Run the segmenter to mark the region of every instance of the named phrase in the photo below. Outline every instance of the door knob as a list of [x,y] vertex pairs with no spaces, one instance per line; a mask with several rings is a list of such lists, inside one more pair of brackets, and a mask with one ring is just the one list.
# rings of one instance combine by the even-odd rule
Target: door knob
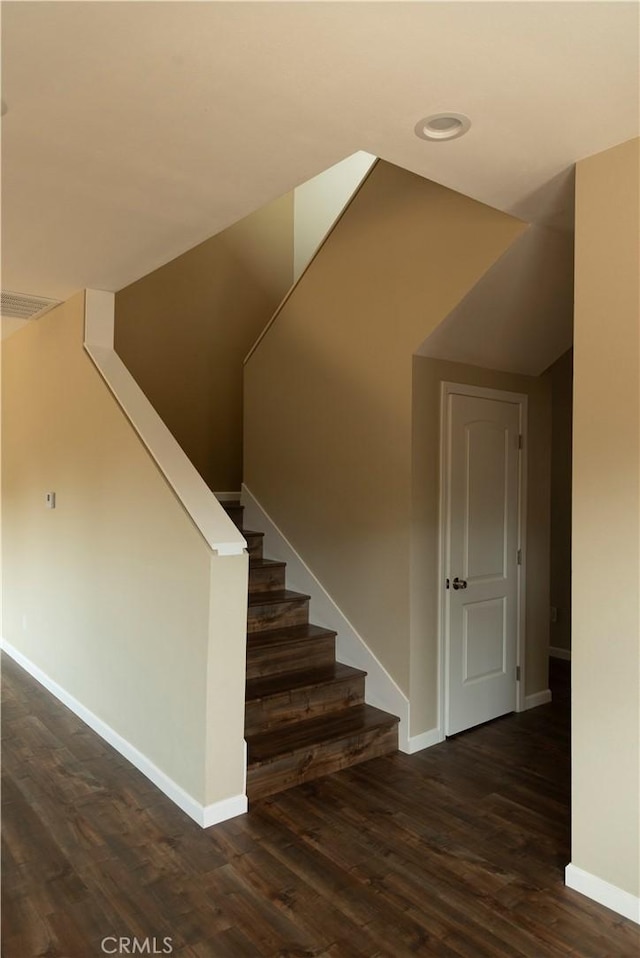
[[453,590],[466,589],[467,587],[467,581],[456,577],[453,580]]

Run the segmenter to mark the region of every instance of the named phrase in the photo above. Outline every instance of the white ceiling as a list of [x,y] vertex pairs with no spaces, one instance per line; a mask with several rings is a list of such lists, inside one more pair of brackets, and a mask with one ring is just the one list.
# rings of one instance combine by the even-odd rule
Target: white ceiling
[[[543,225],[567,225],[571,218],[570,167],[577,160],[639,135],[638,74],[638,5],[633,2],[471,2],[193,2],[3,2],[2,95],[9,109],[2,121],[3,199],[3,288],[62,299],[84,286],[117,290],[355,151],[367,151],[491,205]],[[468,113],[473,123],[467,136],[447,143],[428,143],[414,136],[414,125],[424,115],[447,110]]]

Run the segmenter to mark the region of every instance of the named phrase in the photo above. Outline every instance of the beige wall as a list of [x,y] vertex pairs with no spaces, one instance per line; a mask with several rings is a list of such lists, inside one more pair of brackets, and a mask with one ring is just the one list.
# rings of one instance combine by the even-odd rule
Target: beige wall
[[525,693],[530,694],[548,689],[549,601],[549,541],[551,406],[550,384],[547,378],[515,375],[462,364],[416,356],[414,360],[413,385],[413,464],[412,586],[411,661],[411,716],[416,728],[431,728],[437,724],[438,637],[437,609],[438,605],[438,554],[440,471],[440,384],[446,381],[522,393],[528,396],[527,553]]
[[636,896],[640,895],[640,711],[639,688],[640,663],[639,548],[640,501],[639,364],[640,351],[639,278],[640,247],[639,196],[640,140],[633,140],[578,163],[576,187],[576,295],[574,369],[573,494],[573,641],[572,645],[573,723],[573,759],[572,864]]
[[523,223],[382,161],[377,164],[245,367],[245,482],[405,693],[410,689],[410,536],[412,477],[412,354],[430,332],[524,228]]
[[119,292],[116,297],[115,349],[208,485],[215,491],[239,491],[242,477],[242,361],[293,281],[293,194],[288,194]]
[[375,161],[375,156],[360,150],[297,187],[294,191],[294,280],[298,279],[359,185]]
[[[154,464],[83,349],[84,297],[81,293],[3,343],[2,365],[3,639],[137,749],[198,802],[206,804],[242,792],[242,685],[244,678],[244,646],[230,651],[224,647],[226,627],[241,593],[226,581],[230,571],[246,561],[244,556],[221,558],[214,556]],[[208,715],[220,701],[229,706],[223,723],[207,726]],[[45,492],[56,491],[57,505],[53,511],[45,508]],[[239,704],[225,703],[232,692]],[[222,611],[212,624],[212,608]],[[217,662],[212,673],[212,648]]]
[[572,451],[573,377],[573,350],[568,350],[546,371],[551,381],[552,398],[551,512],[550,569],[550,603],[556,610],[556,621],[550,622],[550,643],[552,647],[569,651],[571,647],[571,573]]

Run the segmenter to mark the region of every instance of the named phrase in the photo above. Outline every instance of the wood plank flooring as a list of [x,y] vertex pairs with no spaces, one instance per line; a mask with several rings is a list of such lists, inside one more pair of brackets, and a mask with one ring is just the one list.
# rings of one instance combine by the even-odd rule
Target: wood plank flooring
[[6,657],[3,672],[3,958],[100,958],[122,936],[129,953],[162,953],[165,937],[178,958],[340,958],[424,956],[443,958],[561,958],[637,958],[640,951],[639,927],[563,886],[563,867],[569,860],[569,770],[567,697],[560,682],[553,704],[492,723],[411,757],[396,752],[258,802],[249,814],[202,832],[140,774]]

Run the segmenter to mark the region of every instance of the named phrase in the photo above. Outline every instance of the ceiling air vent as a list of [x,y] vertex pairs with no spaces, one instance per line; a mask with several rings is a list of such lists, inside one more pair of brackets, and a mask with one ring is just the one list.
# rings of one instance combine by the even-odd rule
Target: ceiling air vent
[[0,313],[3,317],[27,320],[37,318],[55,306],[59,305],[59,301],[46,298],[1,290]]

